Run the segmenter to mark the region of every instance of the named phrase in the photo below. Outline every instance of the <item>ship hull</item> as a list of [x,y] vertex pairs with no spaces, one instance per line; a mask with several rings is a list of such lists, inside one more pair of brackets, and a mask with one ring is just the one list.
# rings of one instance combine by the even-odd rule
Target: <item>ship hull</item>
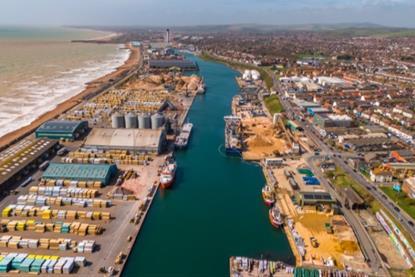
[[160,187],[163,189],[168,189],[172,187],[174,180],[173,178],[171,181],[167,182],[160,182]]
[[227,155],[234,156],[241,156],[241,151],[239,149],[233,148],[226,148],[225,151]]
[[271,207],[275,202],[275,200],[268,197],[263,193],[262,192],[262,197],[264,202],[266,206]]
[[270,209],[269,212],[269,219],[271,224],[274,228],[279,229],[281,227],[282,223],[282,222],[275,220],[273,216],[272,217],[272,213]]

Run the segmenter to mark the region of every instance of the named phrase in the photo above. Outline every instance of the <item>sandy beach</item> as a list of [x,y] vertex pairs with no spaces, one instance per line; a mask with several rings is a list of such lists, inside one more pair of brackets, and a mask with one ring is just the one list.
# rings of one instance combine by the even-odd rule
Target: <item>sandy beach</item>
[[94,93],[101,88],[112,79],[113,81],[127,72],[139,63],[140,58],[140,52],[138,48],[134,48],[129,44],[125,46],[130,49],[130,55],[123,65],[119,67],[113,72],[88,83],[85,89],[78,94],[61,103],[56,106],[56,108],[44,114],[36,119],[28,125],[0,137],[0,149],[3,149],[12,143],[31,133],[43,123],[56,117],[72,108],[81,102],[85,98]]

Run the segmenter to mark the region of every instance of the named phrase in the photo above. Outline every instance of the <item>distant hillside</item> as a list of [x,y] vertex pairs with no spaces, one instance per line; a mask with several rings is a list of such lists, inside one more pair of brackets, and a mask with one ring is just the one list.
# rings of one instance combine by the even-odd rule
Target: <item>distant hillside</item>
[[[250,24],[211,25],[183,26],[169,26],[170,29],[176,32],[190,33],[224,33],[228,32],[243,33],[267,33],[290,32],[318,32],[330,35],[337,36],[390,36],[394,37],[401,36],[415,36],[415,29],[398,27],[391,27],[370,23],[339,23],[337,24],[310,24],[288,25],[272,25]],[[89,26],[75,26],[78,27],[110,31],[125,32],[150,31],[157,32],[163,31],[168,27],[166,26]]]

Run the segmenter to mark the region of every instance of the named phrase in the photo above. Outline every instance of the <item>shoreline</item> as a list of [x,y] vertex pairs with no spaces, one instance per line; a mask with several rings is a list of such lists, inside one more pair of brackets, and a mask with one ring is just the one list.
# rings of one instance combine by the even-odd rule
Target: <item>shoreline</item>
[[120,66],[110,73],[100,77],[85,84],[85,88],[77,94],[58,104],[57,104],[55,108],[43,114],[35,119],[29,124],[19,128],[0,137],[0,150],[1,150],[24,137],[29,135],[42,124],[47,121],[50,120],[71,109],[87,98],[101,90],[105,89],[105,87],[110,81],[121,77],[136,66],[141,58],[139,49],[132,47],[129,43],[124,46],[130,50],[130,54],[127,60]]

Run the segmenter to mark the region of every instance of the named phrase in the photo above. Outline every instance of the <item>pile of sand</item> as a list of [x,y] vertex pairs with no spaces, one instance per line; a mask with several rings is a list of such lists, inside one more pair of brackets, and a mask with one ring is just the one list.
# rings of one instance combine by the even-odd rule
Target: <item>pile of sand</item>
[[124,181],[121,186],[122,188],[131,192],[135,195],[141,195],[145,187],[140,181],[139,178],[133,178]]
[[340,241],[340,246],[342,250],[343,253],[347,255],[351,255],[355,253],[355,252],[359,250],[359,248],[356,242],[354,241]]
[[265,137],[261,135],[254,135],[254,136],[248,139],[247,141],[248,147],[268,147],[273,145],[272,141],[268,138]]

